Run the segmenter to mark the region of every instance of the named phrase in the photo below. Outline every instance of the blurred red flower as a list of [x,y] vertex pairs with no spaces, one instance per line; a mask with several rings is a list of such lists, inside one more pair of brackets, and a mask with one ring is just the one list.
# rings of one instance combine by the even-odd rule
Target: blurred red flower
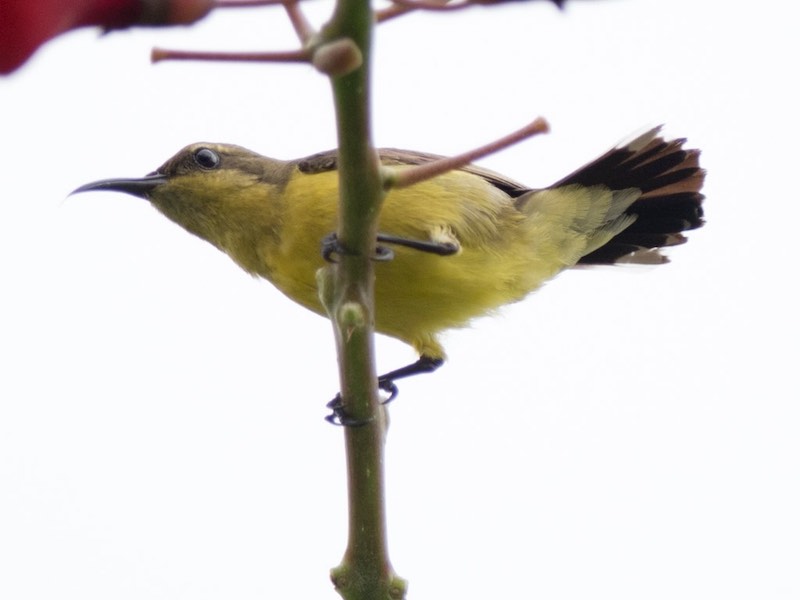
[[0,0],[0,73],[6,74],[12,72],[25,62],[41,44],[61,33],[84,26],[99,26],[107,30],[123,28],[133,25],[156,25],[187,24],[198,20],[207,14],[212,8],[214,0]]

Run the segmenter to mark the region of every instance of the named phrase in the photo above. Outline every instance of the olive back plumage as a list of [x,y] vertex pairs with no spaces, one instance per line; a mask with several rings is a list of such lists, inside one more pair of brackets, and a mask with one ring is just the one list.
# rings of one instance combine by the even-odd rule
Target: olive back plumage
[[[571,185],[604,186],[613,191],[635,188],[642,193],[626,210],[625,214],[634,217],[625,228],[600,247],[581,257],[577,264],[656,263],[668,261],[657,249],[681,244],[687,241],[682,232],[701,227],[704,223],[702,204],[705,196],[700,192],[706,172],[699,166],[699,150],[682,148],[686,139],[665,140],[660,134],[662,127],[656,127],[614,148],[548,187],[552,189]],[[467,165],[460,170],[480,177],[512,198],[516,198],[518,207],[525,203],[531,192],[538,191],[490,170],[474,165]],[[435,154],[391,148],[378,150],[381,162],[384,166],[419,165],[443,158]],[[297,161],[298,169],[308,175],[337,169],[337,154],[334,150],[319,153]]]

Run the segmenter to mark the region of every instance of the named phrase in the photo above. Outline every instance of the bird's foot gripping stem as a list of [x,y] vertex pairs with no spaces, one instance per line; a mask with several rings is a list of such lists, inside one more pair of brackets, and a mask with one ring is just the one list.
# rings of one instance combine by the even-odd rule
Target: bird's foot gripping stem
[[[354,255],[357,253],[347,248],[340,242],[336,233],[332,232],[323,238],[321,248],[321,253],[322,257],[326,262],[333,263],[338,262],[335,255]],[[375,250],[372,259],[379,262],[390,261],[394,258],[394,253],[391,249],[378,245]]]
[[[427,356],[423,355],[415,362],[382,375],[378,379],[378,388],[387,393],[388,397],[380,403],[384,405],[395,399],[399,391],[394,380],[435,371],[444,363],[444,359]],[[368,424],[369,420],[359,420],[348,415],[344,408],[344,403],[340,392],[326,405],[332,412],[324,418],[333,425],[356,427]]]

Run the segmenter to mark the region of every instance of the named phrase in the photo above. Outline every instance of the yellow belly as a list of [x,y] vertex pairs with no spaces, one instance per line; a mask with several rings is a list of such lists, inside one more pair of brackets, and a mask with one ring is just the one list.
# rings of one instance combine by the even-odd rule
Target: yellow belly
[[[390,192],[385,200],[379,223],[379,231],[412,239],[431,240],[442,228],[452,232],[462,249],[454,256],[440,256],[412,249],[394,246],[395,257],[392,261],[375,263],[376,330],[410,343],[421,353],[437,356],[443,353],[433,337],[441,330],[465,325],[471,319],[504,304],[519,299],[536,286],[526,254],[521,247],[526,241],[519,226],[523,219],[506,195],[480,178],[459,171],[412,187]],[[271,260],[270,279],[286,295],[318,313],[325,314],[317,295],[315,273],[324,263],[320,255],[320,244],[323,237],[336,229],[337,194],[335,172],[292,179],[285,197],[297,205],[287,210],[282,229],[280,249]]]

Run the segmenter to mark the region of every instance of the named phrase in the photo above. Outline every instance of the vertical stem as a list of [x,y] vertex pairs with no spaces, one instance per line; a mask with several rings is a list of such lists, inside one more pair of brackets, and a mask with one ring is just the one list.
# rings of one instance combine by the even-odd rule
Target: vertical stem
[[379,162],[371,139],[369,69],[372,16],[369,0],[338,0],[332,20],[321,33],[324,40],[333,41],[348,37],[360,50],[363,60],[360,67],[344,76],[331,77],[337,120],[339,154],[338,159],[340,195],[338,239],[346,250],[322,277],[321,293],[334,323],[339,361],[343,407],[347,416],[365,424],[344,428],[348,477],[349,527],[348,544],[341,564],[332,570],[331,577],[341,596],[348,600],[398,599],[405,596],[405,582],[394,574],[388,555],[384,495],[384,464],[385,412],[377,399],[377,377],[373,355],[374,275],[371,257],[374,252],[377,218],[384,194],[379,169]]

